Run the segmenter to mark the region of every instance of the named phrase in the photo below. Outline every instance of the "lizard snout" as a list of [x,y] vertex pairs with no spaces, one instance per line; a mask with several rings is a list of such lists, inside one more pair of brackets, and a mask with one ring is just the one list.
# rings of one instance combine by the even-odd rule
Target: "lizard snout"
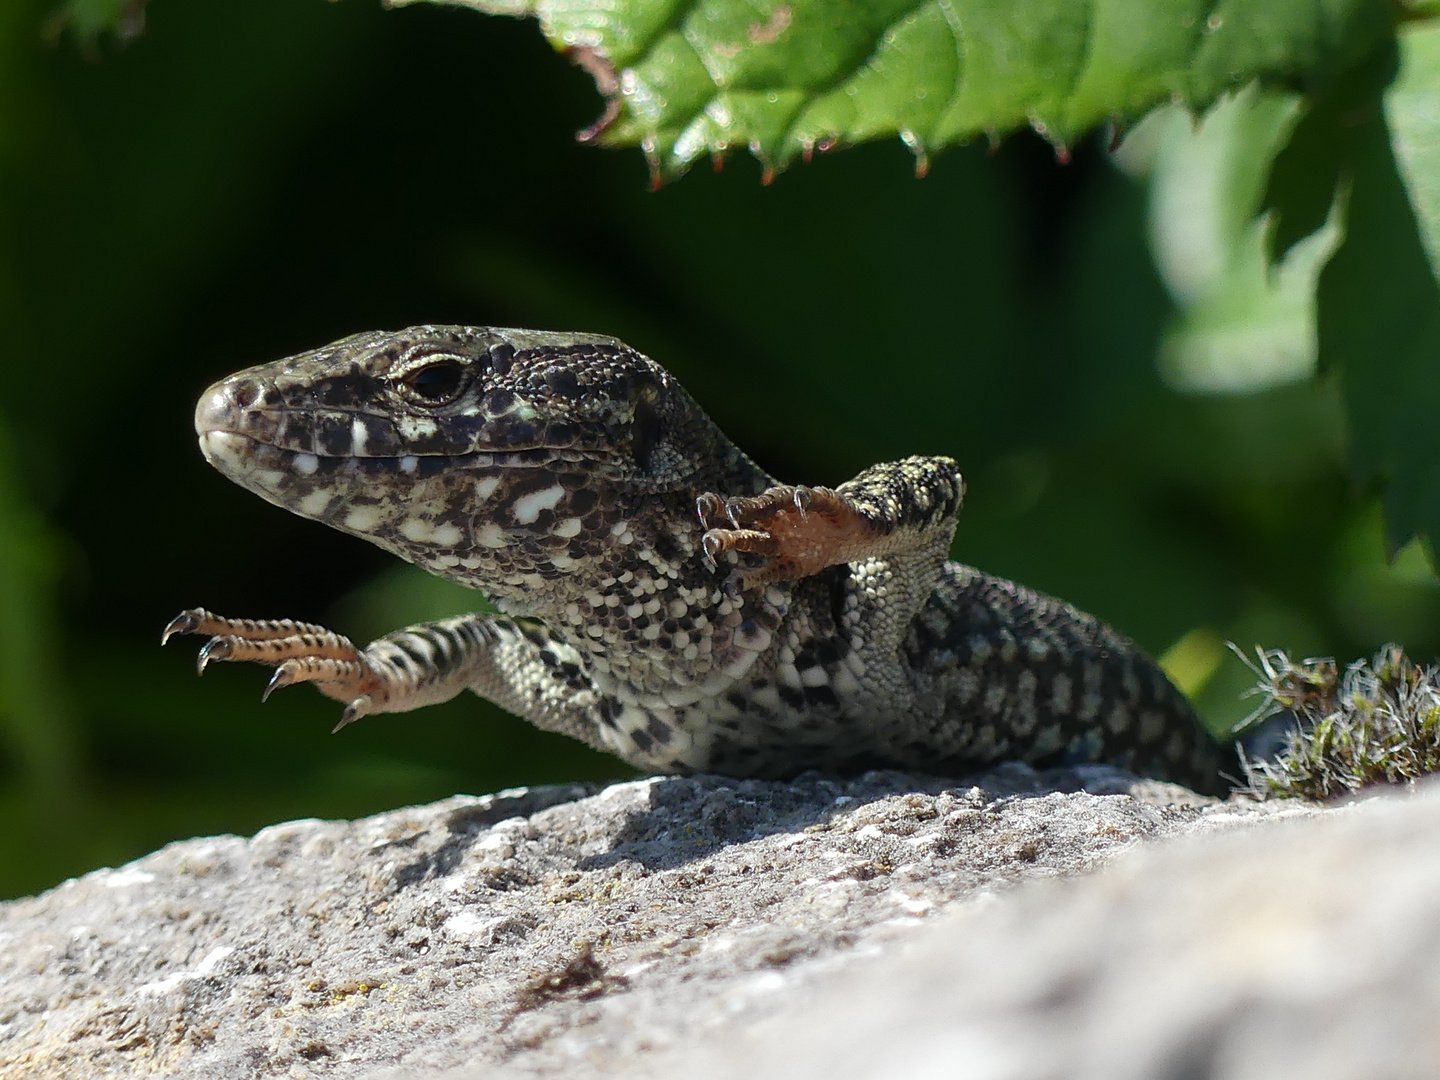
[[264,388],[259,381],[253,377],[242,374],[224,379],[211,385],[199,398],[194,415],[195,434],[202,437],[208,432],[222,431],[239,433],[244,431],[247,411],[263,396]]

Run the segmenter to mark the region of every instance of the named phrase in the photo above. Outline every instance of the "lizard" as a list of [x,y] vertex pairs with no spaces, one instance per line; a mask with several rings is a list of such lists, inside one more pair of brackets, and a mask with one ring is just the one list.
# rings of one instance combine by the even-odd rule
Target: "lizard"
[[955,460],[932,455],[879,464],[834,488],[782,484],[742,453],[665,368],[611,336],[430,325],[366,333],[227,377],[204,391],[194,415],[201,452],[223,475],[280,507],[366,540],[439,576],[483,592],[499,614],[471,613],[405,628],[362,647],[319,625],[289,620],[230,619],[196,607],[176,616],[163,633],[208,635],[197,662],[252,661],[275,667],[265,692],[306,681],[345,705],[337,730],[367,714],[403,712],[472,691],[541,728],[570,735],[644,770],[778,779],[805,771],[891,767],[959,777],[1014,759],[1037,766],[1103,761],[1206,791],[1223,791],[1224,755],[1159,666],[1117,630],[1061,601],[948,558],[966,486]]

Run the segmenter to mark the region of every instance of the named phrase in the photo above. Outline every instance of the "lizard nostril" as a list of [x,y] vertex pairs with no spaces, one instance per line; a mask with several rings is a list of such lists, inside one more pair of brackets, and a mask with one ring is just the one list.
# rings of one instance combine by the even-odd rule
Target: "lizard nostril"
[[194,418],[196,432],[202,434],[207,431],[230,430],[239,422],[241,414],[259,401],[263,393],[263,386],[258,380],[245,379],[240,381],[224,380],[209,387],[197,402]]

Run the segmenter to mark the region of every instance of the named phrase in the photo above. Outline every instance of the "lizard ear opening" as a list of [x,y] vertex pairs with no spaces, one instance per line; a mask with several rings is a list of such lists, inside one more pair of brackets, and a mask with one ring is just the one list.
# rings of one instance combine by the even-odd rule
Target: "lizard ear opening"
[[654,404],[658,388],[648,385],[641,388],[636,399],[631,427],[631,449],[636,466],[643,471],[648,470],[650,458],[661,437],[661,420]]

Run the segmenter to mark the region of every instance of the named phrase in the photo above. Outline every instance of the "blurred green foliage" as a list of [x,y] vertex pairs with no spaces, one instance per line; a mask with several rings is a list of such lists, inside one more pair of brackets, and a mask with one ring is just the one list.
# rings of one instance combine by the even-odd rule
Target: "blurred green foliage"
[[12,0],[0,10],[0,892],[18,894],[193,833],[249,830],[289,816],[359,814],[470,789],[624,774],[624,766],[467,699],[408,715],[372,718],[331,739],[335,704],[300,688],[259,705],[262,673],[221,664],[197,681],[186,650],[157,648],[158,629],[183,606],[321,621],[362,639],[475,601],[348,538],[264,504],[206,469],[189,423],[196,394],[219,375],[357,331],[426,321],[578,328],[618,335],[672,368],[723,426],[770,470],[796,482],[836,483],[875,461],[921,452],[955,455],[971,482],[955,555],[1060,595],[1110,620],[1159,655],[1218,729],[1241,717],[1249,674],[1222,643],[1355,657],[1394,639],[1420,657],[1440,647],[1440,592],[1418,531],[1440,528],[1433,431],[1437,207],[1435,38],[1423,22],[1347,67],[1333,49],[1310,75],[1224,95],[1198,123],[1173,106],[1152,114],[1114,155],[1100,136],[1074,142],[1066,165],[1034,134],[947,151],[921,182],[899,140],[869,144],[760,182],[765,166],[742,156],[651,193],[642,156],[578,147],[571,136],[601,109],[591,78],[561,61],[531,23],[424,4],[389,13],[364,0],[164,0],[147,9],[113,0]]

